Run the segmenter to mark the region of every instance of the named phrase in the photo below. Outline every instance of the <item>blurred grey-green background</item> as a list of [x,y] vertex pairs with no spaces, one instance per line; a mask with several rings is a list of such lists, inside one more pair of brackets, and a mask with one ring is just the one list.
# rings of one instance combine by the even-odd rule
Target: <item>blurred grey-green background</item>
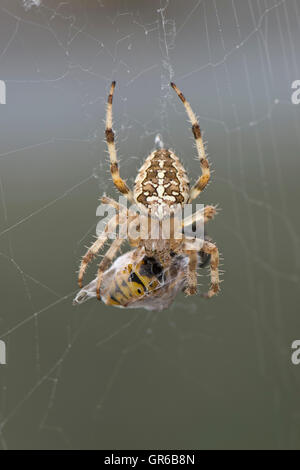
[[[300,78],[300,0],[146,0],[25,1],[0,0],[0,80],[6,81],[6,104],[0,104],[0,338],[7,346],[7,365],[0,365],[0,447],[20,449],[125,449],[300,448],[300,366],[291,364],[291,343],[300,337],[299,302],[299,195],[300,105],[292,104],[292,82]],[[171,79],[179,85],[199,116],[214,174],[211,183],[198,202],[221,205],[221,212],[209,226],[209,233],[217,243],[224,257],[221,294],[211,301],[179,295],[169,310],[159,313],[111,308],[92,300],[78,307],[71,306],[77,287],[76,274],[80,258],[95,236],[97,202],[103,193],[118,197],[110,178],[104,139],[105,103],[111,79],[118,80],[113,111],[122,174],[131,184],[141,163],[154,146],[155,135],[160,131],[166,144],[178,153],[193,180],[199,173],[192,136],[182,104],[168,85]],[[206,274],[199,279],[201,292],[207,289],[209,279]],[[97,262],[88,269],[86,281],[93,279]]]

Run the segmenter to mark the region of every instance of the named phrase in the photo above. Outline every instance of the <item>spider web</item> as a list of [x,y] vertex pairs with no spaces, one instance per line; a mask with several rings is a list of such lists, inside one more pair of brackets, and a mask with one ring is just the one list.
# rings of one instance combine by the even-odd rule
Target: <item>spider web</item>
[[[300,448],[299,368],[290,364],[291,342],[300,337],[297,291],[299,283],[299,229],[297,199],[300,108],[291,103],[291,83],[299,77],[300,5],[298,0],[210,0],[133,2],[123,1],[1,1],[0,56],[1,78],[6,84],[8,104],[0,106],[0,224],[1,292],[0,336],[7,348],[7,365],[0,367],[0,440],[2,448],[254,448]],[[110,177],[103,139],[105,104],[111,79],[118,80],[113,109],[122,174],[131,184],[143,159],[154,146],[155,136],[160,133],[166,145],[176,150],[191,177],[199,175],[199,166],[184,108],[168,84],[174,79],[194,107],[206,140],[214,178],[199,202],[220,205],[223,210],[207,229],[224,255],[223,292],[211,302],[179,295],[170,309],[159,314],[109,308],[92,300],[77,308],[72,307],[79,259],[95,235],[97,201],[104,192],[116,198]],[[207,276],[199,277],[200,291],[208,288]],[[88,269],[86,282],[95,275],[95,264]]]

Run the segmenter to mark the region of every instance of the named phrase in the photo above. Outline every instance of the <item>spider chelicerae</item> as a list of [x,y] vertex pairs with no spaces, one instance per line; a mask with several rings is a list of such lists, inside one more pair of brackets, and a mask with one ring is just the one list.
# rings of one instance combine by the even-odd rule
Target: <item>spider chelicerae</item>
[[[207,205],[203,210],[196,211],[192,216],[187,217],[180,222],[180,237],[174,223],[176,211],[192,201],[204,190],[210,179],[210,170],[198,121],[190,105],[176,85],[172,82],[170,86],[174,89],[184,106],[191,124],[201,168],[201,174],[192,188],[190,188],[189,181],[185,170],[179,159],[172,150],[160,147],[153,151],[146,159],[139,171],[132,192],[120,175],[115,144],[114,132],[112,128],[112,102],[116,82],[112,82],[108,98],[105,133],[110,159],[110,169],[113,181],[118,190],[132,203],[136,205],[141,213],[133,210],[105,196],[101,199],[102,203],[110,205],[116,210],[116,214],[108,222],[100,235],[88,250],[82,259],[78,278],[79,286],[82,287],[82,280],[87,266],[103,246],[110,236],[116,229],[138,220],[140,229],[142,220],[147,220],[147,234],[141,229],[138,237],[133,237],[127,232],[127,238],[131,246],[135,248],[134,258],[140,259],[141,255],[157,259],[165,269],[171,265],[173,257],[177,255],[183,255],[188,257],[184,290],[187,295],[194,295],[197,291],[197,278],[198,254],[200,250],[210,256],[211,285],[206,296],[211,297],[219,292],[219,254],[217,246],[210,241],[190,236],[184,234],[184,228],[199,221],[205,223],[216,215],[216,207]],[[108,268],[124,242],[126,237],[119,237],[114,239],[99,265],[96,288],[97,298],[101,300],[100,292],[103,275]],[[167,216],[170,220],[170,233],[168,238],[163,237],[160,232],[159,237],[151,238],[151,219],[156,218],[161,223]]]

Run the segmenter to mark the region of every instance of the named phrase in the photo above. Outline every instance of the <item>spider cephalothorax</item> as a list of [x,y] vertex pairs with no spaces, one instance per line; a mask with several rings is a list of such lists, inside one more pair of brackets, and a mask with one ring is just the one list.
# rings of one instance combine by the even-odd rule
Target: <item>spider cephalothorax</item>
[[[204,224],[216,214],[215,206],[208,206],[180,222],[179,232],[174,223],[174,214],[186,204],[195,199],[206,186],[210,178],[210,171],[198,121],[189,104],[174,83],[170,84],[183,103],[192,126],[192,130],[195,140],[201,168],[201,175],[191,189],[185,169],[173,151],[166,149],[161,145],[147,157],[136,178],[133,193],[120,175],[112,126],[112,105],[115,81],[111,86],[107,107],[105,132],[110,159],[110,167],[113,181],[118,190],[141,209],[142,214],[139,220],[140,233],[137,238],[133,238],[128,231],[127,236],[130,245],[135,247],[134,258],[139,259],[143,252],[148,257],[152,257],[162,263],[164,269],[171,265],[173,256],[185,255],[188,260],[185,281],[185,291],[187,295],[195,294],[197,289],[197,278],[198,254],[200,250],[210,256],[211,278],[211,286],[207,295],[211,297],[219,291],[219,275],[218,270],[219,256],[217,247],[211,242],[207,240],[185,235],[178,237],[178,233],[183,234],[185,226],[189,226],[201,220]],[[117,226],[123,227],[137,220],[139,214],[135,211],[124,206],[109,198],[103,197],[101,202],[113,206],[118,213],[109,220],[104,230],[85,255],[82,260],[79,273],[79,284],[81,288],[84,273],[88,264],[98,252],[112,233],[116,231]],[[119,237],[114,240],[99,265],[96,292],[100,301],[100,291],[103,274],[111,263],[124,241],[124,237]],[[149,223],[145,234],[140,221],[154,219],[158,219],[161,225],[163,219],[170,218],[173,222],[168,238],[162,235],[160,230],[158,237],[149,236]]]

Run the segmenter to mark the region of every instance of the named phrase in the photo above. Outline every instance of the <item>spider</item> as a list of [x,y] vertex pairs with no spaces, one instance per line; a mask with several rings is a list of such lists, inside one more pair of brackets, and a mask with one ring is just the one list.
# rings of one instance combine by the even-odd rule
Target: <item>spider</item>
[[[120,175],[115,142],[114,132],[112,128],[112,103],[116,82],[112,81],[107,105],[105,134],[110,160],[110,169],[113,182],[122,195],[141,210],[144,218],[155,217],[161,221],[168,213],[170,218],[174,220],[175,209],[193,201],[204,189],[210,180],[210,170],[198,121],[189,103],[175,84],[170,84],[182,102],[192,125],[192,131],[194,136],[201,169],[201,174],[192,188],[190,188],[189,181],[185,170],[179,159],[172,150],[160,147],[149,154],[136,176],[133,192],[127,185]],[[210,241],[183,235],[178,238],[176,230],[171,230],[170,236],[167,240],[161,236],[154,239],[141,233],[135,239],[127,235],[130,245],[135,248],[135,255],[137,260],[142,251],[147,257],[155,258],[165,269],[172,264],[172,257],[182,255],[187,256],[188,260],[186,271],[184,291],[186,295],[193,295],[197,293],[197,275],[198,253],[201,249],[205,254],[210,255],[210,268],[211,284],[208,292],[205,296],[209,298],[219,292],[219,254],[217,246]],[[117,227],[136,220],[139,216],[138,211],[133,211],[113,200],[104,196],[101,203],[112,205],[118,213],[111,218],[98,238],[88,250],[82,259],[79,271],[78,282],[82,288],[82,280],[87,266],[103,246],[109,236]],[[97,299],[101,300],[100,290],[103,276],[120,249],[126,238],[115,238],[98,267],[96,289]],[[217,209],[213,206],[206,206],[203,211],[198,211],[182,221],[182,228],[201,220],[204,223],[213,218]]]

